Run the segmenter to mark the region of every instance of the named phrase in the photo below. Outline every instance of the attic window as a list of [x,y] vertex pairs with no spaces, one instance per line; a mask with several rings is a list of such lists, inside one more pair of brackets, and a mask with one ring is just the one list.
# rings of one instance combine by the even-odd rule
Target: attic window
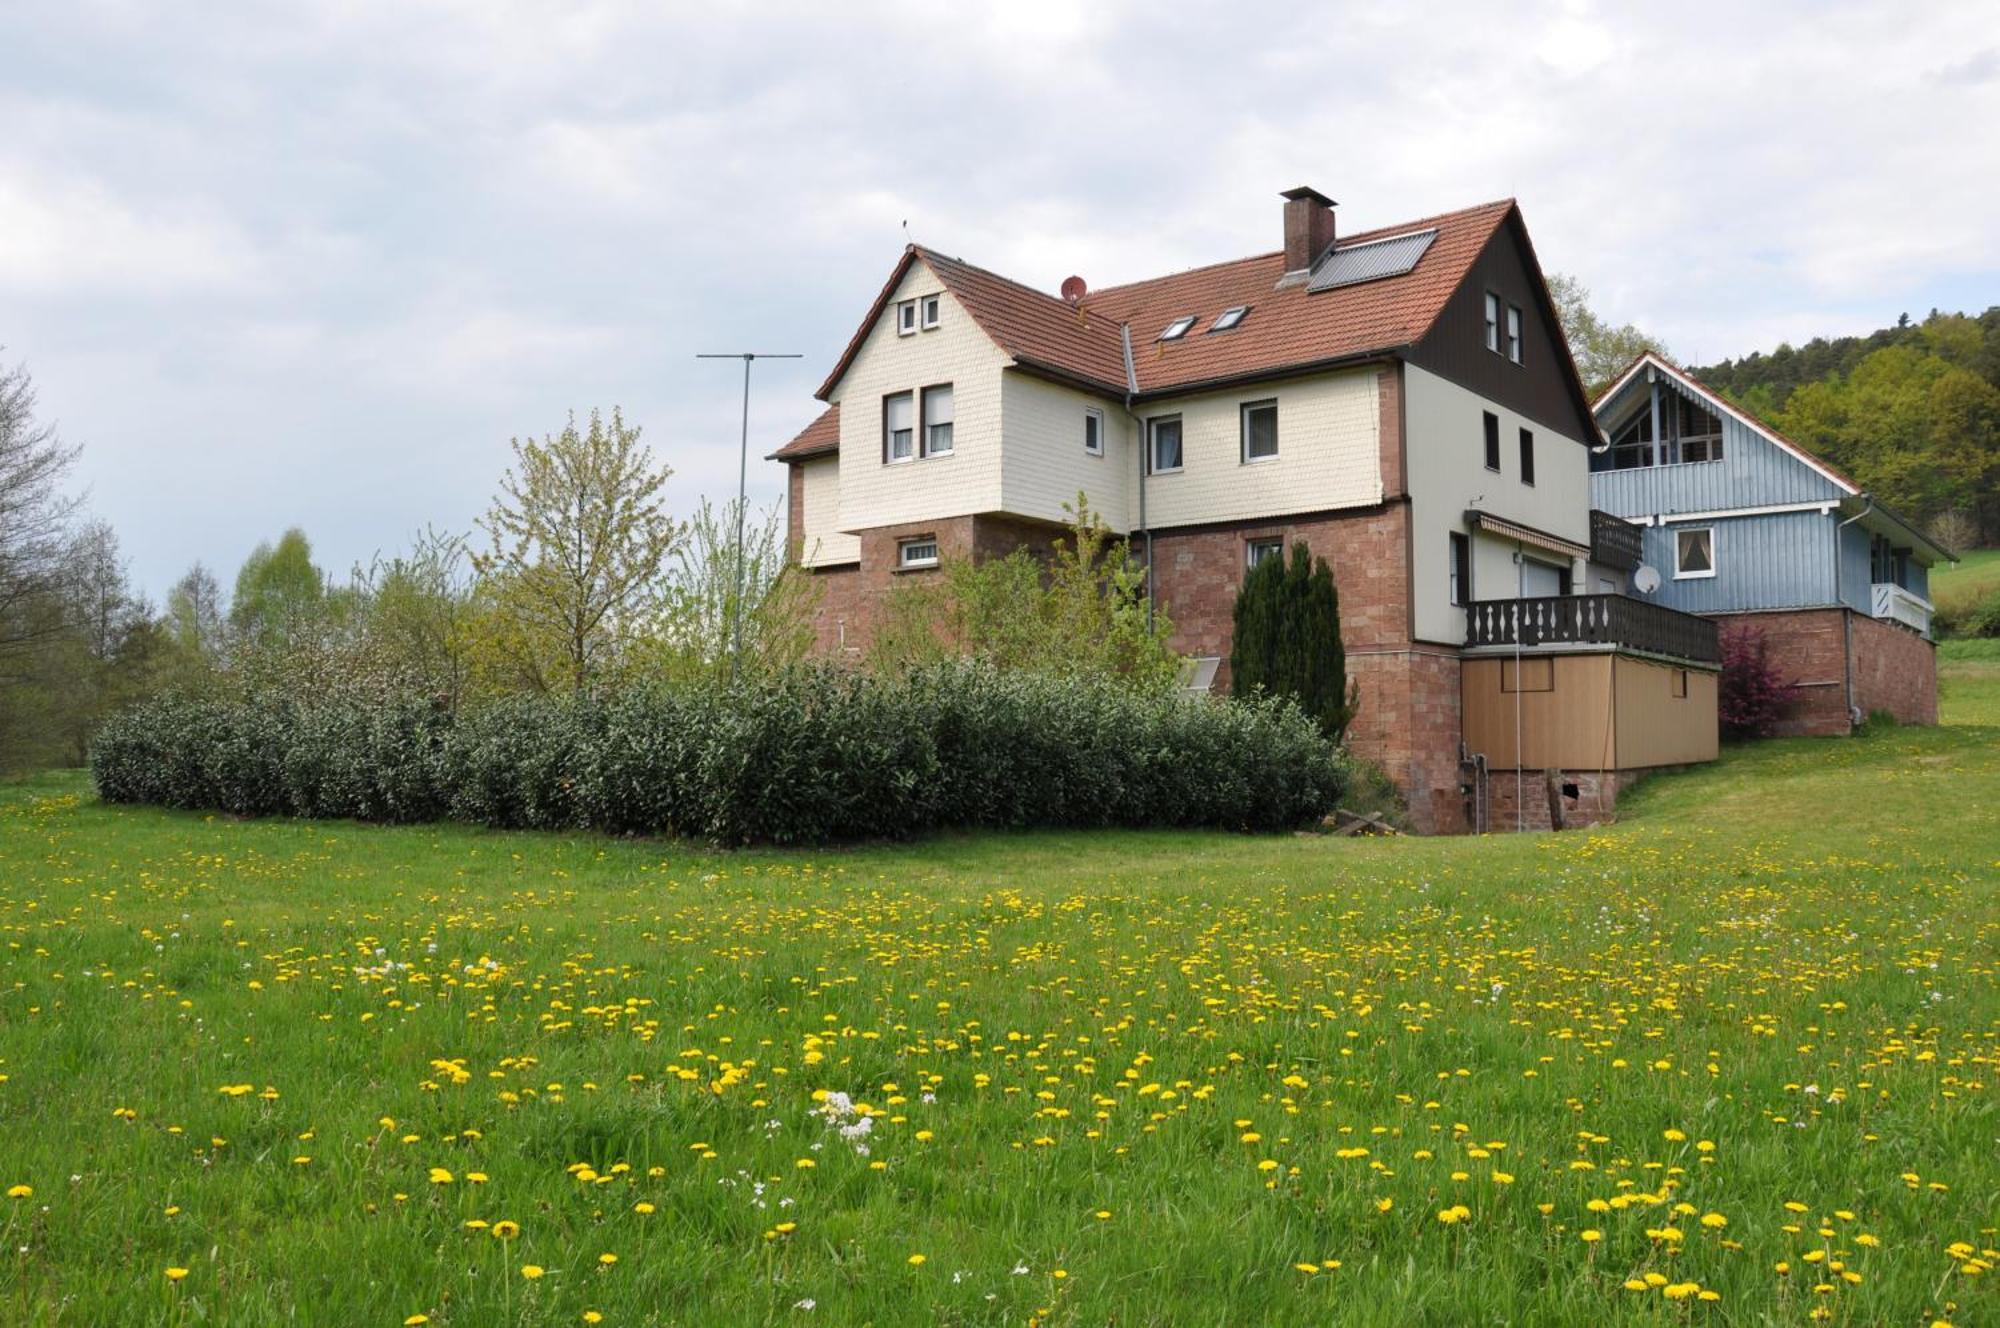
[[897,335],[906,336],[915,334],[918,329],[917,320],[917,303],[914,299],[899,303],[896,308]]
[[931,330],[940,326],[941,297],[934,294],[923,298],[921,302],[921,326],[923,330]]
[[1233,329],[1241,322],[1249,310],[1249,305],[1232,307],[1219,314],[1209,328],[1209,332],[1220,332]]
[[1168,341],[1179,339],[1185,336],[1196,321],[1197,315],[1187,315],[1177,318],[1171,322],[1160,335],[1159,340]]

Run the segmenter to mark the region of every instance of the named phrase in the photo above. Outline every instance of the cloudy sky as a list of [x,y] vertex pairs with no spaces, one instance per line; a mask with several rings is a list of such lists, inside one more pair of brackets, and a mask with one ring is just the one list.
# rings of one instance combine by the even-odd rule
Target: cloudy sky
[[[1200,9],[1154,4],[665,3],[661,0],[303,0],[162,5],[151,0],[13,0],[0,6],[0,345],[37,380],[43,413],[82,446],[92,508],[117,526],[139,583],[156,595],[197,558],[228,576],[257,541],[299,524],[331,570],[397,547],[419,526],[470,527],[506,463],[509,437],[560,429],[567,411],[619,404],[673,469],[678,504],[734,490],[740,382],[736,366],[695,361],[696,351],[798,351],[805,360],[760,367],[750,425],[753,458],[782,442],[816,410],[811,395],[896,257],[905,234],[1049,290],[1074,271],[1099,286],[1277,247],[1280,189],[1307,182],[1337,198],[1345,231],[1509,195],[1519,197],[1544,263],[1583,278],[1606,316],[1647,326],[1690,363],[2000,298],[2000,11],[1994,4],[1356,5],[1343,12],[1245,0]],[[780,468],[752,460],[752,492],[776,500]]]

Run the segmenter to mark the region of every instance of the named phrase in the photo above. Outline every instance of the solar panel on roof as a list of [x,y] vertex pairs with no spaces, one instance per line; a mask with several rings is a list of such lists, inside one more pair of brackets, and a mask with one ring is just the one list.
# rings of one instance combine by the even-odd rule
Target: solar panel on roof
[[1405,274],[1412,270],[1436,238],[1437,229],[1424,230],[1336,248],[1319,264],[1307,286],[1308,293],[1317,292]]

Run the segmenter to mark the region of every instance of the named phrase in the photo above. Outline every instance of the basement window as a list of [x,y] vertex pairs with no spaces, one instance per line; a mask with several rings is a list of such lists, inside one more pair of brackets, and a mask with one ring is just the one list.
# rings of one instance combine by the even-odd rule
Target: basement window
[[1230,307],[1219,314],[1208,329],[1211,333],[1231,330],[1240,324],[1249,310],[1248,305]]
[[1179,339],[1185,336],[1196,321],[1197,315],[1186,315],[1176,319],[1167,326],[1160,335],[1159,340],[1168,341]]
[[898,545],[898,567],[907,570],[935,567],[939,560],[939,550],[937,541],[934,535],[900,541]]
[[1249,540],[1246,545],[1246,564],[1249,569],[1253,569],[1269,559],[1283,559],[1283,538],[1261,538]]

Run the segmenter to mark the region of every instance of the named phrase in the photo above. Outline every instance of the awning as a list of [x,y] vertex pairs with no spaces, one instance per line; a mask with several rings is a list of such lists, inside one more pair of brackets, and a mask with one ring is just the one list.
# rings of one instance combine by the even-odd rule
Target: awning
[[1465,515],[1468,524],[1473,530],[1486,532],[1496,537],[1516,541],[1575,559],[1587,559],[1591,551],[1588,546],[1477,510],[1468,510]]

